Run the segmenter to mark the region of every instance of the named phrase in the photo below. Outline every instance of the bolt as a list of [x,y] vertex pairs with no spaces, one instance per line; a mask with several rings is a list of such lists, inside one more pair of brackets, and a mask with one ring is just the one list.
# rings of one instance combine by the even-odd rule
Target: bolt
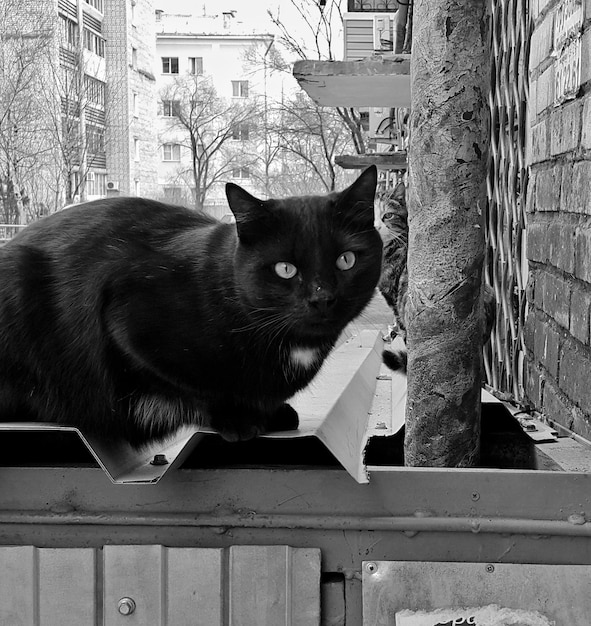
[[495,569],[494,565],[490,564],[487,564],[485,569],[487,573],[492,573],[496,570]]
[[377,564],[374,562],[368,562],[365,567],[366,567],[366,571],[371,574],[377,572],[378,568]]
[[119,600],[118,605],[118,610],[120,614],[125,616],[130,615],[134,612],[136,608],[136,604],[133,599],[128,597],[124,597]]
[[471,499],[474,501],[478,501],[480,499],[480,495],[477,491],[473,491],[471,495]]
[[156,466],[165,465],[169,463],[167,459],[165,454],[156,454],[150,463],[151,464]]

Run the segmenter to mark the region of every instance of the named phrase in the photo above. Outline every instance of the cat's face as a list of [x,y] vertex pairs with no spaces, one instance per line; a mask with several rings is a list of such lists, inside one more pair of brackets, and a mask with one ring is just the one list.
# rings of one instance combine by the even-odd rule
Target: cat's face
[[382,194],[378,201],[378,206],[380,213],[380,222],[378,225],[378,230],[382,239],[385,243],[393,239],[402,241],[406,236],[408,228],[408,216],[406,202],[406,189],[404,183],[399,183],[392,192],[386,194]]
[[235,275],[243,304],[274,333],[313,339],[337,335],[345,325],[360,313],[372,296],[380,274],[382,247],[380,238],[373,226],[373,204],[376,180],[375,168],[369,168],[345,191],[324,196],[312,196],[263,201],[257,199],[235,185],[229,185],[227,189],[229,204],[237,220],[238,242],[235,258]]

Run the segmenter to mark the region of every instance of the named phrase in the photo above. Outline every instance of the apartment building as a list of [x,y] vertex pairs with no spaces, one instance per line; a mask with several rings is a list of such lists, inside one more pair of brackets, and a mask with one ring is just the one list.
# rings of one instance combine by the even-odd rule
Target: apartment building
[[[169,200],[193,204],[197,195],[195,170],[199,167],[209,167],[207,174],[202,173],[197,186],[209,185],[214,180],[204,197],[203,209],[221,218],[228,213],[224,190],[224,182],[235,181],[255,193],[264,191],[265,151],[265,121],[270,97],[276,97],[281,89],[281,80],[271,74],[266,64],[267,55],[274,39],[272,34],[248,31],[242,27],[234,11],[213,15],[189,15],[169,14],[156,10],[156,50],[157,62],[156,81],[159,100],[158,111],[159,152],[158,181],[163,196]],[[206,104],[210,98],[215,99],[219,117],[217,122],[212,121],[215,116]],[[201,164],[194,165],[192,156],[197,149]],[[205,152],[211,150],[211,160]],[[206,128],[207,120],[213,124]]]

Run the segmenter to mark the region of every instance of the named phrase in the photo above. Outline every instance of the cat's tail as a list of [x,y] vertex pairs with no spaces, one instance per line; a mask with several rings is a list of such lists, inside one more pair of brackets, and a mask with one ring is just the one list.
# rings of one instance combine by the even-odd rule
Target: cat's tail
[[384,364],[390,369],[394,371],[399,371],[406,374],[407,368],[407,351],[401,349],[393,351],[389,350],[385,350],[382,352],[382,356]]

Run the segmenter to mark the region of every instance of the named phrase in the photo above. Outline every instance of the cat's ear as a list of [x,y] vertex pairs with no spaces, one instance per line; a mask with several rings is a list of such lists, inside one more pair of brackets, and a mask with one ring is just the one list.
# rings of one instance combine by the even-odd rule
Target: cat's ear
[[260,230],[268,216],[268,212],[263,201],[253,196],[241,187],[233,183],[226,183],[226,194],[229,206],[236,219],[236,225],[239,237],[242,241],[246,242],[253,239]]
[[373,227],[374,221],[374,204],[377,181],[377,169],[374,164],[362,172],[355,182],[342,192],[340,193],[337,205],[338,214],[346,215],[347,222],[354,223],[362,229],[369,229]]
[[397,201],[405,201],[406,197],[406,187],[404,182],[400,182],[395,187],[392,194],[392,198]]

